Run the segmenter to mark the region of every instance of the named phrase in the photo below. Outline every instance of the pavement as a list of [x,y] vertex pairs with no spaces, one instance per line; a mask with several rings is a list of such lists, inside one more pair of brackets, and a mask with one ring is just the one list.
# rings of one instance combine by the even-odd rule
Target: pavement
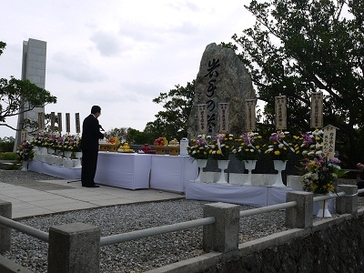
[[90,209],[109,206],[168,200],[179,199],[184,198],[184,194],[174,193],[151,189],[131,190],[105,186],[102,185],[98,188],[86,188],[81,186],[81,181],[58,179],[54,180],[41,180],[20,184],[4,183],[0,182],[0,200],[7,201],[12,203],[12,219],[18,219],[41,215],[46,215],[77,210]]

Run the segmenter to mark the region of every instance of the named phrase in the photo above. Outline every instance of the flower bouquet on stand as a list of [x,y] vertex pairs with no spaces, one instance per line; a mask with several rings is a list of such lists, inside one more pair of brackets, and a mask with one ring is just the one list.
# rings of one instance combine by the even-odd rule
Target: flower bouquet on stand
[[210,148],[209,141],[211,141],[211,137],[209,136],[202,135],[198,135],[196,139],[192,139],[187,147],[187,151],[190,157],[197,161],[197,163],[199,170],[198,176],[195,180],[196,182],[200,182],[201,180],[201,173],[203,172],[203,168],[205,168],[206,167],[209,155]]
[[271,134],[269,139],[269,143],[264,153],[270,157],[273,161],[275,170],[279,171],[278,172],[274,184],[271,186],[278,187],[286,187],[282,180],[282,171],[286,169],[286,165],[287,161],[290,157],[292,155],[300,151],[295,149],[295,144],[293,144],[293,139],[290,135],[288,131],[278,131]]
[[232,152],[234,148],[234,142],[235,144],[234,138],[232,134],[218,134],[212,141],[211,148],[209,152],[209,159],[217,160],[218,167],[221,171],[219,181],[218,179],[217,184],[228,184],[225,178],[225,174],[224,170],[228,168],[230,152]]
[[303,149],[302,154],[303,157],[306,158],[314,159],[316,155],[320,155],[322,153],[323,141],[323,131],[318,129],[316,129],[316,130],[303,133],[302,136],[302,143],[300,146],[301,149]]
[[262,146],[262,137],[259,133],[255,132],[248,132],[243,134],[240,138],[236,139],[237,147],[233,149],[233,153],[234,153],[236,158],[241,161],[244,162],[244,166],[247,171],[248,169],[248,175],[244,185],[252,185],[251,179],[251,175],[252,175],[251,171],[255,169],[257,160],[260,158],[262,151],[261,152]]
[[[337,178],[343,177],[346,173],[346,171],[342,170],[338,163],[342,162],[337,158],[329,158],[321,152],[319,152],[311,159],[307,158],[303,159],[304,168],[302,177],[301,181],[303,185],[303,190],[305,191],[312,192],[316,195],[324,195],[331,194],[336,192],[336,182]],[[319,203],[320,207],[317,216],[320,217],[331,217],[331,214],[327,208],[327,204],[326,200],[322,200],[324,201]]]
[[19,161],[22,162],[22,166],[21,170],[24,171],[28,170],[27,169],[28,161],[32,159],[33,159],[34,155],[33,146],[34,145],[27,141],[23,141],[18,148],[16,152]]

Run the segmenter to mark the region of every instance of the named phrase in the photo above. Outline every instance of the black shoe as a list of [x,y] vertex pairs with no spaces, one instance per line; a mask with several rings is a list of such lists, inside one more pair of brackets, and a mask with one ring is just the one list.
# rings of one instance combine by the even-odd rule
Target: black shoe
[[97,188],[100,186],[98,185],[95,184],[91,185],[86,185],[83,187]]

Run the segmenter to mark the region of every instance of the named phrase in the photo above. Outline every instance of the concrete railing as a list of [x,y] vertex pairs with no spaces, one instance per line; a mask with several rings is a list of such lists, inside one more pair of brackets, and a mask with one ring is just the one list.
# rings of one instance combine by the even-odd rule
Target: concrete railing
[[312,193],[299,191],[287,192],[286,203],[241,211],[239,205],[235,205],[223,203],[206,204],[203,210],[204,218],[171,225],[158,227],[109,236],[100,238],[100,228],[82,223],[73,223],[49,228],[49,233],[41,231],[11,220],[11,202],[0,202],[0,254],[10,250],[12,228],[49,243],[48,254],[48,273],[63,272],[93,273],[99,272],[100,256],[100,247],[150,236],[203,226],[203,251],[208,252],[213,251],[227,253],[238,250],[240,225],[240,218],[283,209],[286,211],[286,228],[310,228],[313,224],[313,202],[321,200],[336,198],[336,213],[341,214],[349,214],[356,215],[358,210],[357,201],[358,193],[364,193],[364,188],[358,191],[356,185],[339,185],[337,195],[314,197]]

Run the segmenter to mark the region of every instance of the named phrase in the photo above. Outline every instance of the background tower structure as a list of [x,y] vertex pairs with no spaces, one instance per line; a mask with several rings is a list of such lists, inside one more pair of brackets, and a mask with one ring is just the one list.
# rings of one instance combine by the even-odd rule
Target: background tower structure
[[[46,42],[30,38],[29,37],[28,41],[23,41],[22,73],[21,80],[28,80],[39,87],[45,89],[46,62],[46,52],[47,46]],[[23,113],[20,108],[20,113],[18,117],[16,137],[14,150],[19,146],[22,137],[22,133],[21,131],[24,120],[28,119],[32,121],[38,121],[38,113],[44,112],[44,106],[39,106],[30,111]]]

